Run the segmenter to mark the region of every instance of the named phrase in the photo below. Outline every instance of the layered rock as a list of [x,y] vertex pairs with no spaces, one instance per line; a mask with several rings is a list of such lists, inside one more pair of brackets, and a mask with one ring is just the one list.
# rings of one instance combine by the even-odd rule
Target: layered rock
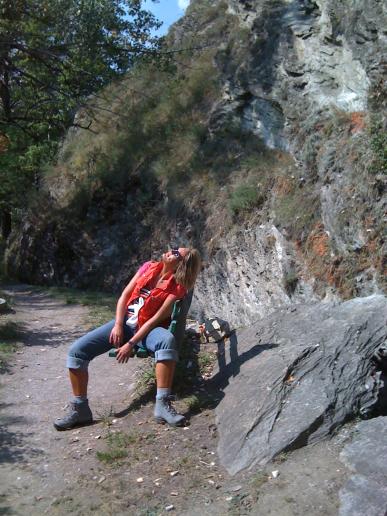
[[[375,157],[376,147],[380,157],[386,97],[383,79],[383,58],[386,47],[386,10],[384,2],[359,0],[346,3],[336,0],[220,0],[215,2],[193,0],[185,16],[170,31],[169,39],[174,50],[189,45],[204,47],[182,71],[188,77],[198,69],[195,63],[208,49],[218,90],[208,103],[195,156],[202,168],[210,168],[205,176],[193,177],[186,196],[186,184],[167,185],[152,174],[154,162],[147,163],[148,155],[140,156],[132,169],[128,164],[128,177],[116,190],[96,192],[82,205],[82,188],[87,189],[91,167],[74,179],[71,170],[62,178],[59,159],[59,171],[48,192],[53,207],[44,203],[13,237],[7,256],[9,272],[26,281],[83,287],[90,286],[117,291],[122,288],[139,263],[151,257],[157,259],[168,241],[194,245],[200,248],[207,263],[196,289],[193,310],[197,317],[216,315],[236,326],[251,322],[280,306],[323,299],[364,296],[385,291],[383,219],[386,208],[384,194],[386,183],[383,166]],[[228,210],[229,198],[237,186],[246,182],[261,200],[236,216]],[[152,178],[150,209],[142,209],[140,185],[142,176]],[[64,214],[67,182],[80,185],[80,194]],[[256,150],[248,156],[256,165],[243,164],[245,139],[256,144]],[[109,168],[108,160],[98,164],[98,147],[91,148],[89,161],[104,170]],[[201,193],[207,189],[209,178],[220,184],[211,199]],[[230,131],[235,134],[232,152],[225,152],[223,140]],[[214,28],[227,18],[231,20],[232,29],[217,32]],[[209,146],[219,147],[219,154],[200,161]],[[230,172],[223,175],[208,162],[221,161]],[[177,199],[170,193],[175,190],[181,190]]]
[[387,433],[387,417],[379,417],[368,421],[362,421],[355,426],[352,441],[345,446],[341,454],[342,460],[352,473],[351,477],[340,492],[340,516],[379,516],[385,514],[387,510],[387,463],[386,459],[387,449],[387,442],[385,437]]
[[375,353],[386,340],[387,299],[383,296],[372,296],[367,298],[359,298],[340,304],[322,304],[302,305],[281,309],[245,330],[237,333],[236,337],[230,340],[230,359],[220,360],[221,368],[216,378],[224,389],[224,396],[216,410],[219,434],[218,450],[221,461],[230,472],[234,473],[244,468],[265,464],[278,454],[321,440],[352,418],[362,413],[375,414],[384,407],[381,397],[387,395],[383,389],[386,378],[373,359]]

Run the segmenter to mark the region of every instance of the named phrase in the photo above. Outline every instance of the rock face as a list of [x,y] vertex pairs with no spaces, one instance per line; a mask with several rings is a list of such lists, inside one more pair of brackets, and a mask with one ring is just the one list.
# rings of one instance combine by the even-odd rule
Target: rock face
[[[7,260],[9,273],[26,281],[119,291],[142,260],[157,258],[169,241],[198,246],[208,264],[197,285],[192,308],[197,318],[217,316],[236,326],[249,323],[282,306],[328,298],[346,299],[385,292],[385,244],[383,235],[386,207],[385,127],[386,95],[384,75],[387,16],[385,2],[326,0],[192,0],[186,14],[170,31],[169,40],[173,49],[204,47],[180,72],[188,80],[203,65],[195,63],[207,52],[211,70],[197,89],[204,91],[212,75],[217,78],[216,91],[206,101],[204,113],[199,113],[198,102],[192,102],[196,130],[187,139],[198,143],[194,149],[177,133],[170,154],[182,154],[172,168],[183,162],[188,181],[176,185],[155,173],[171,156],[152,156],[153,140],[146,145],[136,139],[134,147],[140,156],[132,163],[129,154],[118,171],[107,158],[100,157],[98,139],[92,144],[82,145],[82,133],[71,134],[59,158],[58,173],[47,188],[48,206],[41,205],[9,241]],[[230,196],[246,184],[256,203],[237,214],[229,212]],[[105,191],[99,186],[81,203],[93,175],[93,165],[103,175],[113,174]],[[169,114],[156,132],[166,137],[177,121]],[[89,152],[83,169],[75,171],[81,152]],[[80,187],[70,204],[67,182]],[[121,104],[114,98],[117,113],[134,100],[124,97]],[[104,131],[113,133],[120,119],[105,124]],[[165,100],[161,112],[174,112],[174,106]],[[152,91],[156,98],[151,112],[158,110],[157,98],[162,92]],[[126,142],[126,132],[117,134],[117,141]],[[120,183],[112,180],[128,168]],[[137,126],[148,125],[149,112]],[[141,180],[150,185],[144,196]],[[248,141],[253,153],[241,144]],[[192,160],[183,161],[191,151]],[[183,95],[187,80],[178,95]],[[191,170],[192,161],[200,164]],[[96,185],[101,179],[96,173]]]
[[342,460],[353,473],[349,480],[340,493],[340,516],[378,516],[385,515],[387,511],[387,442],[386,438],[387,432],[387,417],[379,417],[368,421],[362,421],[355,426],[355,432],[352,442],[345,446],[341,454]]
[[383,394],[385,377],[375,364],[373,356],[386,340],[387,299],[383,295],[351,300],[341,304],[326,304],[302,305],[280,310],[236,335],[235,339],[230,341],[230,362],[222,361],[218,377],[224,389],[224,397],[216,409],[219,437],[218,451],[221,461],[230,472],[234,473],[244,468],[264,464],[277,455],[322,439],[350,419],[361,413],[364,406],[368,414],[373,407],[375,413],[382,404],[380,398]]

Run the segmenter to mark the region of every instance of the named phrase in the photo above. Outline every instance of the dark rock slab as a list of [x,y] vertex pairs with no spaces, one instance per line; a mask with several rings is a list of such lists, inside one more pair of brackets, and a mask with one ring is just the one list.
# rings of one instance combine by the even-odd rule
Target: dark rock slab
[[251,466],[264,464],[279,454],[321,440],[335,429],[361,412],[362,407],[366,407],[368,414],[375,412],[380,404],[380,394],[383,390],[383,378],[373,359],[374,353],[382,346],[386,336],[387,299],[383,296],[372,296],[365,298],[356,298],[341,304],[329,304],[299,305],[282,309],[234,336],[230,343],[230,361],[225,356],[219,355],[220,370],[215,379],[224,390],[224,396],[216,410],[219,435],[218,451],[221,461],[231,474]]
[[353,471],[353,474],[340,492],[340,516],[384,516],[387,512],[387,417],[379,417],[368,421],[362,421],[357,424],[352,442],[345,446],[340,456],[342,460],[349,469]]

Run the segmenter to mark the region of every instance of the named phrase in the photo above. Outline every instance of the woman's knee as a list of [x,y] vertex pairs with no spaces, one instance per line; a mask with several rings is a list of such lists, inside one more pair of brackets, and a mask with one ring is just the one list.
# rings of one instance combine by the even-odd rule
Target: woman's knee
[[70,369],[74,369],[87,370],[90,359],[87,355],[82,349],[82,345],[81,338],[72,344],[68,350],[66,366]]
[[155,360],[156,362],[161,361],[170,361],[168,360],[177,361],[178,359],[178,354],[177,343],[175,338],[173,334],[168,330],[164,328],[155,328],[149,335],[146,340],[146,345],[150,350],[154,352]]

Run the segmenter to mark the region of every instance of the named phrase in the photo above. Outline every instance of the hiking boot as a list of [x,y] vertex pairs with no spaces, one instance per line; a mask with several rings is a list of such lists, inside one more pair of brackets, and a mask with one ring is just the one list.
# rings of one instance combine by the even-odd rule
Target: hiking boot
[[170,396],[159,399],[156,399],[156,403],[154,412],[154,416],[155,420],[159,423],[167,423],[172,426],[182,426],[185,421],[185,417],[182,415],[177,413],[173,406],[171,402],[174,398]]
[[54,427],[58,430],[67,430],[79,426],[91,424],[93,421],[92,413],[89,406],[88,401],[85,401],[81,403],[70,402],[70,407],[68,413],[63,418],[55,420]]

